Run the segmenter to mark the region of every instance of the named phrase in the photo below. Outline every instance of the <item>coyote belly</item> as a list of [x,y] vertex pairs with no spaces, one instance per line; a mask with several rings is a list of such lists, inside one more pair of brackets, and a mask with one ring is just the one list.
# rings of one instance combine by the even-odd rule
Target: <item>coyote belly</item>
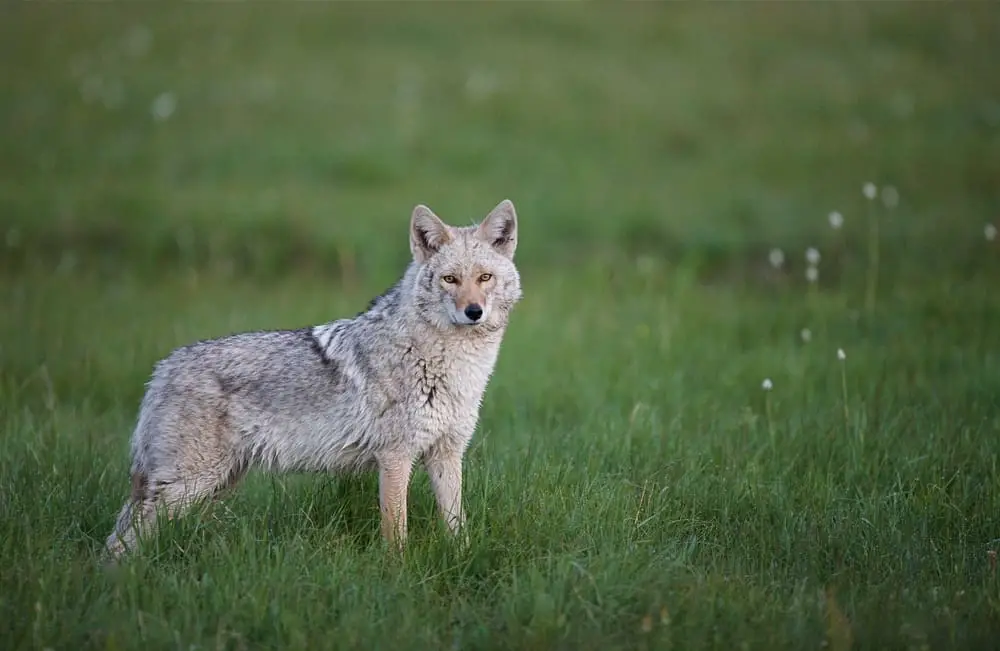
[[346,472],[378,470],[383,537],[401,547],[406,539],[407,495],[413,467],[419,459],[428,472],[440,513],[450,530],[457,533],[465,521],[462,499],[462,460],[478,422],[479,411],[513,306],[521,299],[520,279],[513,260],[517,239],[517,220],[513,204],[504,200],[477,226],[449,227],[423,205],[414,208],[410,228],[411,262],[400,280],[356,317],[293,330],[234,334],[181,347],[156,364],[141,404],[131,444],[131,492],[107,541],[107,550],[115,558],[136,547],[141,536],[153,533],[158,514],[179,515],[188,506],[236,483],[248,470]]

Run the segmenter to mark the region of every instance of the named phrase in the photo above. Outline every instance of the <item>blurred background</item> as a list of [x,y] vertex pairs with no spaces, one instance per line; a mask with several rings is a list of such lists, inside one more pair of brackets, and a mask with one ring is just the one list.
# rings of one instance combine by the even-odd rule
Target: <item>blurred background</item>
[[1000,204],[1000,78],[995,73],[998,14],[990,3],[752,3],[722,6],[652,3],[592,6],[558,3],[369,3],[162,7],[125,5],[107,7],[19,3],[2,9],[2,267],[8,277],[33,273],[137,275],[153,280],[200,274],[274,279],[300,271],[336,284],[391,280],[407,254],[406,224],[412,205],[423,201],[454,222],[475,220],[506,196],[523,212],[521,263],[529,268],[558,269],[596,255],[650,256],[673,265],[698,258],[700,270],[748,274],[775,245],[800,252],[828,234],[827,214],[835,209],[844,215],[846,236],[865,235],[861,183],[895,186],[899,208],[882,233],[897,254],[941,274],[965,259],[939,255],[976,244]]
[[[1000,15],[991,3],[752,3],[738,4],[394,3],[86,6],[19,3],[3,7],[0,107],[0,289],[5,306],[0,332],[5,377],[21,399],[132,410],[153,360],[182,343],[235,330],[300,326],[353,314],[398,277],[409,258],[407,227],[413,205],[425,202],[450,223],[472,223],[505,197],[514,200],[520,215],[519,263],[527,298],[512,332],[520,362],[554,352],[535,341],[565,340],[564,361],[577,365],[580,350],[604,349],[611,374],[658,387],[658,368],[635,362],[650,333],[660,338],[651,360],[667,350],[667,334],[689,326],[703,365],[680,363],[688,380],[717,381],[719,369],[753,368],[767,341],[793,341],[822,325],[816,310],[856,324],[874,276],[885,319],[840,334],[878,348],[924,345],[929,330],[993,314],[1000,214],[1000,77],[996,73]],[[626,353],[608,340],[640,342]]]
[[[997,638],[996,572],[987,586],[984,545],[996,546],[1000,308],[1000,13],[992,2],[514,3],[23,3],[0,5],[0,505],[5,572],[0,611],[12,644],[115,648],[113,640],[205,641],[229,626],[252,641],[327,640],[331,620],[368,642],[406,631],[415,648],[460,648],[443,637],[456,626],[484,644],[501,629],[528,648],[542,640],[577,640],[580,648],[654,630],[663,596],[690,641],[768,639],[782,630],[790,649],[814,646],[827,634],[827,582],[840,582],[843,608],[869,640],[900,635],[913,643]],[[407,224],[417,202],[457,225],[478,220],[505,197],[518,206],[523,302],[515,311],[469,455],[468,495],[476,545],[461,578],[433,547],[398,581],[351,536],[378,538],[374,482],[251,480],[215,522],[168,538],[157,566],[118,585],[97,574],[93,560],[128,490],[128,438],[151,365],[175,346],[240,330],[299,327],[355,314],[399,276],[409,259]],[[412,496],[416,540],[436,520],[426,479],[418,476]]]

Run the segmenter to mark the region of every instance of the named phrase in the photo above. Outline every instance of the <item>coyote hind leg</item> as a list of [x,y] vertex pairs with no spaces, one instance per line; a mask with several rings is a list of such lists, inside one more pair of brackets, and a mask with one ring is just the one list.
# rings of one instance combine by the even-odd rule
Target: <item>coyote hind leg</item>
[[131,475],[131,493],[129,499],[122,508],[117,518],[114,529],[107,539],[105,545],[107,554],[113,559],[118,559],[135,548],[141,533],[146,533],[155,529],[156,506],[155,493],[150,490],[148,474],[140,470],[134,470]]
[[140,538],[152,536],[157,528],[156,522],[160,510],[170,519],[179,517],[193,505],[213,497],[221,491],[237,482],[245,472],[245,466],[241,465],[226,472],[203,475],[192,481],[177,480],[171,481],[151,480],[148,473],[141,471],[132,471],[132,493],[119,514],[114,530],[106,541],[106,551],[112,559],[117,559],[135,550]]

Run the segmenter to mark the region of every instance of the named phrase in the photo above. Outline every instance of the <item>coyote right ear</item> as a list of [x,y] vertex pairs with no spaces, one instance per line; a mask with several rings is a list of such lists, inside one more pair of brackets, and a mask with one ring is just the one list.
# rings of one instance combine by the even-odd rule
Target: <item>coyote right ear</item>
[[414,208],[411,219],[410,236],[410,249],[415,261],[422,263],[429,259],[444,245],[451,241],[452,237],[451,229],[426,206],[421,204]]

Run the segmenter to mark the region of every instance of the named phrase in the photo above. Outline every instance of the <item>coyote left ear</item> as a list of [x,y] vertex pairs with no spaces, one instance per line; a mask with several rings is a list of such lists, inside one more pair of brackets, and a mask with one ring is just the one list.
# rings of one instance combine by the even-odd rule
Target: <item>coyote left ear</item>
[[513,259],[517,243],[517,217],[513,203],[509,200],[505,199],[491,211],[477,229],[477,235],[488,243],[500,253],[509,259]]

